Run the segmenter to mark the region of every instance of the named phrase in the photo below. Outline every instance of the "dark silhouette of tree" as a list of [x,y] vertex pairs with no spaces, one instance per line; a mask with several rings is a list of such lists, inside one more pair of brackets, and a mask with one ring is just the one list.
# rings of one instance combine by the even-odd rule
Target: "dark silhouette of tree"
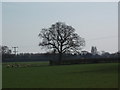
[[7,47],[9,46],[2,46],[1,50],[2,48],[2,54],[11,54],[11,50]]
[[62,54],[65,53],[76,53],[80,51],[85,44],[85,40],[82,38],[76,33],[75,34],[75,29],[71,26],[69,26],[62,22],[56,22],[56,23],[51,25],[51,27],[47,29],[45,28],[43,28],[39,34],[39,36],[41,40],[41,43],[40,41],[39,46],[41,46],[53,51],[55,52],[53,53],[58,53],[59,55],[59,63],[61,62],[62,58]]
[[102,56],[105,57],[110,57],[110,53],[105,51],[102,51]]
[[8,46],[2,46],[1,49],[2,54],[1,54],[2,56],[2,60],[6,60],[5,59],[14,57],[15,56],[11,54],[11,51]]
[[91,48],[91,52],[94,56],[95,55],[99,52],[97,52],[97,48],[93,46]]

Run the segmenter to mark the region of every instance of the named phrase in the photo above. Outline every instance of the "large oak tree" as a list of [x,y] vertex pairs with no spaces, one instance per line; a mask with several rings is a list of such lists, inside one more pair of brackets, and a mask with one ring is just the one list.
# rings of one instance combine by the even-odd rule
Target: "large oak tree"
[[84,38],[81,38],[76,32],[75,34],[75,29],[71,26],[64,24],[66,23],[60,22],[56,22],[56,23],[51,25],[51,27],[46,29],[47,28],[43,28],[39,34],[40,40],[39,46],[41,46],[53,51],[54,51],[54,52],[59,54],[59,62],[61,62],[62,58],[62,54],[65,53],[75,53],[80,51],[85,44],[85,42]]

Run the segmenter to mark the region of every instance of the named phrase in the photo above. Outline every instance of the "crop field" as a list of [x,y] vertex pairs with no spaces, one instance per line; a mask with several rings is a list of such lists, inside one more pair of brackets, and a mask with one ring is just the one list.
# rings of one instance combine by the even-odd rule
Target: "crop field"
[[[83,64],[69,65],[51,66],[48,65],[48,62],[19,62],[15,63],[3,63],[2,74],[3,75],[2,78],[3,79],[2,84],[3,88],[117,88],[118,86],[118,63],[108,63],[90,64]],[[14,64],[19,64],[19,67],[13,66],[15,67],[7,66],[10,65],[16,65]]]

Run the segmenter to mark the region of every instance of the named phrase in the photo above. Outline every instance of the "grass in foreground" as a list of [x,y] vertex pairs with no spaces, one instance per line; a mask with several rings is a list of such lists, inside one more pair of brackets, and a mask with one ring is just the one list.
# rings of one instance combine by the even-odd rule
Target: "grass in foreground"
[[[87,64],[71,65],[53,66],[34,67],[11,68],[7,68],[3,66],[3,84],[2,82],[3,88],[117,88],[118,86],[118,64],[116,63],[104,63],[102,64]],[[33,63],[35,64],[34,61]]]

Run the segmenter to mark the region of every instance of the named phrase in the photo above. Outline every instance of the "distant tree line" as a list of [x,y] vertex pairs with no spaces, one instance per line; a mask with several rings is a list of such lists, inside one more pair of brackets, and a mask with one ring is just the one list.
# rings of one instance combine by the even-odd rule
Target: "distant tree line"
[[[100,56],[97,52],[95,55],[95,53],[93,54],[91,50],[91,53],[86,51],[82,51],[82,52],[78,54],[74,53],[76,54],[70,54],[70,53],[68,54],[64,53],[63,56],[61,63],[62,64],[66,64],[64,63],[68,64],[72,63],[74,64],[81,63],[85,62],[83,63],[94,63],[105,62],[106,59],[106,62],[113,62],[111,61],[115,62],[113,61],[117,62],[118,58],[120,57],[120,53],[119,51],[111,54],[109,53],[104,51]],[[2,46],[1,50],[0,48],[0,53],[2,53],[2,61],[5,62],[19,62],[34,61],[50,61],[51,64],[51,61],[53,65],[54,64],[58,61],[59,56],[60,55],[53,52],[42,53],[38,53],[34,54],[35,53],[20,53],[16,55],[11,53],[11,50],[6,46]]]

